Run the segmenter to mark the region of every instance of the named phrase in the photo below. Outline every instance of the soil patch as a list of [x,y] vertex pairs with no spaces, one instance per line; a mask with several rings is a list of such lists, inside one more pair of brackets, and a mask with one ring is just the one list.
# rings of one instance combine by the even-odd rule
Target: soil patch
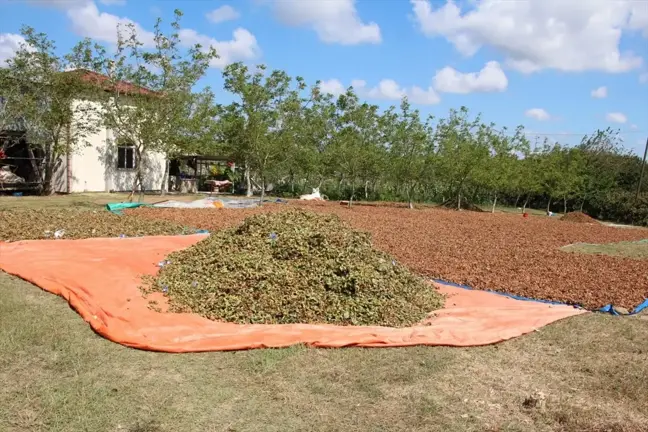
[[168,295],[172,312],[194,312],[213,320],[249,324],[325,323],[347,325],[381,325],[393,327],[409,326],[421,321],[432,311],[442,306],[441,296],[421,279],[385,253],[372,248],[370,235],[352,229],[338,217],[299,210],[291,210],[276,214],[262,214],[249,217],[238,227],[220,231],[191,247],[169,255],[159,275],[150,281],[145,291],[158,291]]
[[[334,203],[302,204],[293,200],[288,206],[305,207],[317,212],[334,213],[350,223],[354,228],[371,232],[375,246],[388,253],[420,275],[437,278],[482,289],[491,289],[534,298],[551,300],[583,305],[589,309],[596,309],[610,303],[631,309],[648,297],[648,267],[640,260],[619,257],[567,253],[559,249],[565,245],[577,243],[609,243],[647,239],[648,233],[640,229],[618,229],[600,224],[566,224],[556,219],[535,217],[525,218],[517,214],[500,214],[465,212],[436,209],[413,210],[381,207],[347,207]],[[245,210],[216,209],[212,210],[141,209],[128,212],[145,218],[164,219],[213,231],[235,225],[251,214],[280,211],[286,207],[265,206],[259,209]]]

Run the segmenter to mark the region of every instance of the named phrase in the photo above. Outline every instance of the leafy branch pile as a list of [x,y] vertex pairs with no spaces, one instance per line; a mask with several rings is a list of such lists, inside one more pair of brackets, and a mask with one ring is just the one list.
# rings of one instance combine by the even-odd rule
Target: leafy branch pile
[[119,216],[103,210],[94,211],[85,209],[26,209],[24,210],[0,211],[0,219],[2,223],[0,230],[0,241],[8,241],[46,239],[77,239],[97,237],[129,237],[159,235],[191,234],[197,231],[172,222],[140,218],[129,215]]
[[598,223],[595,219],[582,212],[571,212],[564,215],[559,220],[570,222],[581,223]]
[[218,232],[190,248],[172,254],[158,276],[148,282],[145,291],[160,291],[168,294],[171,311],[197,313],[210,319],[241,323],[327,323],[347,325],[380,325],[400,327],[417,323],[432,311],[442,306],[442,298],[435,290],[388,255],[372,248],[370,235],[352,230],[335,215],[321,215],[300,210],[291,210],[286,212],[250,216],[238,227]]

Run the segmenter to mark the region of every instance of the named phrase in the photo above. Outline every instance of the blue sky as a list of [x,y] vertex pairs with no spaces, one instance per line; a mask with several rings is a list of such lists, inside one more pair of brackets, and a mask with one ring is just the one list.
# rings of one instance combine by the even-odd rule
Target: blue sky
[[197,1],[107,0],[0,0],[0,63],[8,57],[19,41],[19,28],[24,23],[49,34],[63,53],[85,35],[109,46],[115,39],[117,23],[129,20],[137,24],[145,40],[157,16],[169,21],[176,6],[184,12],[182,37],[188,43],[199,42],[216,46],[221,55],[203,81],[214,88],[223,104],[232,98],[222,90],[221,68],[229,62],[263,63],[310,81],[322,80],[324,88],[335,94],[353,83],[363,98],[386,108],[406,94],[424,114],[443,116],[451,109],[465,105],[474,113],[482,112],[484,119],[512,129],[521,123],[530,134],[547,133],[554,140],[571,143],[580,141],[578,134],[610,126],[622,130],[626,147],[640,154],[648,134],[648,1],[623,0],[527,0],[465,0],[452,3],[445,0],[203,0]]

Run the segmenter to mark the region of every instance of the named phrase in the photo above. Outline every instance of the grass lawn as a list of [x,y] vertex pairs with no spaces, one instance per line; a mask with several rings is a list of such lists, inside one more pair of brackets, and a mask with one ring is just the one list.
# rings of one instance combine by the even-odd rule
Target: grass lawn
[[[62,299],[6,274],[0,274],[0,422],[3,431],[298,431],[436,431],[553,431],[648,431],[648,401],[646,395],[648,317],[620,318],[591,314],[562,321],[533,334],[490,347],[464,349],[435,347],[392,349],[311,349],[300,347],[286,349],[179,355],[146,352],[125,348],[97,336]],[[535,392],[543,392],[545,401],[533,407]]]
[[[185,354],[152,353],[126,348],[98,337],[64,300],[23,281],[0,272],[0,431],[103,431],[142,432],[201,431],[615,431],[648,431],[648,399],[646,393],[648,374],[648,315],[618,318],[600,314],[588,314],[558,322],[532,334],[494,346],[475,348],[420,347],[396,349],[310,349],[303,347],[223,353]],[[0,208],[11,200],[27,205],[66,205],[63,200],[76,200],[90,206],[117,200],[112,193],[105,202],[103,197],[53,197],[40,204],[38,198],[0,198]]]
[[[0,210],[5,210],[25,208],[51,208],[72,206],[88,208],[104,206],[109,203],[127,201],[129,193],[78,193],[80,194],[58,195],[54,195],[46,197],[36,196],[24,196],[20,197],[6,196],[0,196]],[[162,196],[158,194],[145,194],[142,201],[149,204],[167,200],[190,201],[207,196],[203,194],[193,194],[181,195],[175,194]],[[133,202],[138,202],[138,195],[134,195]]]
[[564,251],[589,254],[596,254],[639,259],[648,259],[648,241],[638,241],[636,242],[622,242],[603,244],[574,244],[562,248]]

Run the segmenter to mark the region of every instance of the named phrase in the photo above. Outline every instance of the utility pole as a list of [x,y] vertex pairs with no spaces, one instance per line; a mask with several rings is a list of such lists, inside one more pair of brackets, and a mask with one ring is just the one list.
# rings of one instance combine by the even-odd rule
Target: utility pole
[[643,177],[645,169],[647,154],[648,156],[648,139],[647,137],[645,149],[643,157],[638,186],[637,188],[635,202],[638,202],[641,190]]

